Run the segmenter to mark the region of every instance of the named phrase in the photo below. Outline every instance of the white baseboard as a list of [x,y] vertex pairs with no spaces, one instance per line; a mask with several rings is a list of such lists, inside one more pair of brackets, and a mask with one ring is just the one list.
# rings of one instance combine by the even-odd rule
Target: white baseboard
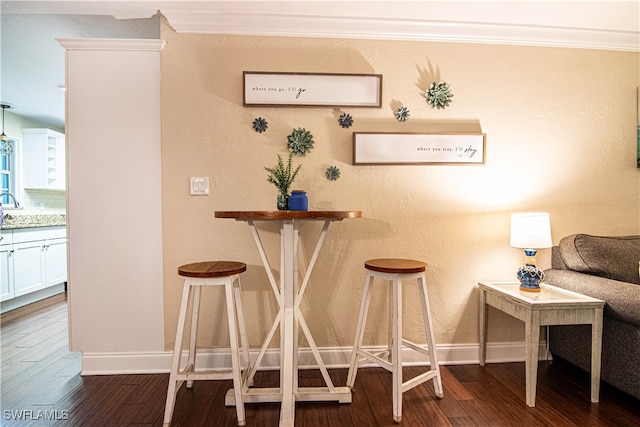
[[[171,365],[172,352],[163,352],[82,353],[82,362],[81,375],[149,374],[156,373],[168,373]],[[437,345],[438,358],[441,365],[479,364],[479,344]],[[525,360],[525,347],[524,342],[503,343],[487,344],[486,363],[492,363],[521,362]],[[228,349],[203,349],[198,352],[196,364],[199,368],[214,369],[230,369],[231,364],[228,353]],[[327,368],[345,368],[349,366],[352,347],[327,347],[318,349]],[[273,349],[266,352],[260,367],[261,370],[271,370],[279,368],[279,349]],[[423,356],[406,348],[403,353],[403,364],[409,366],[429,365]],[[307,348],[301,348],[299,355],[299,365],[301,369],[315,368],[316,364],[311,351]],[[541,342],[539,348],[539,360],[547,360],[546,342]],[[255,360],[258,350],[251,350],[251,359]]]

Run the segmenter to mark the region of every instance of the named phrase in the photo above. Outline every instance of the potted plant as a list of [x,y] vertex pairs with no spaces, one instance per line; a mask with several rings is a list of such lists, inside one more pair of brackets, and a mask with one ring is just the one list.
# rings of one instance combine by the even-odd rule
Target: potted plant
[[289,190],[302,165],[298,165],[293,171],[292,158],[294,153],[289,153],[287,164],[285,165],[281,156],[278,153],[278,162],[273,168],[266,167],[264,168],[269,174],[267,178],[267,182],[274,184],[278,189],[279,193],[277,197],[277,206],[278,210],[286,210],[288,207]]

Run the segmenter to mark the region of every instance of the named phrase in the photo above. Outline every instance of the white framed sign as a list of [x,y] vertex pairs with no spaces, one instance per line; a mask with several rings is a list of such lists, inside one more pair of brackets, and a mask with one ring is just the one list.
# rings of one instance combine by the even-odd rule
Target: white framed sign
[[458,134],[430,133],[391,133],[353,132],[353,165],[395,165],[408,164],[412,165],[431,164],[484,164],[485,158],[486,134],[480,133],[462,133]]
[[244,71],[243,76],[243,106],[281,107],[295,106],[308,107],[381,107],[382,75],[372,74],[345,74],[311,73],[263,72],[254,72]]

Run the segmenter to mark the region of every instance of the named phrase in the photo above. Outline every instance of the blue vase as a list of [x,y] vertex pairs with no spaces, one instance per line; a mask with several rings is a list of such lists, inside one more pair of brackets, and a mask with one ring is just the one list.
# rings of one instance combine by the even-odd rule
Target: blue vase
[[288,207],[289,210],[304,211],[308,211],[308,198],[306,192],[301,190],[293,190],[289,196]]

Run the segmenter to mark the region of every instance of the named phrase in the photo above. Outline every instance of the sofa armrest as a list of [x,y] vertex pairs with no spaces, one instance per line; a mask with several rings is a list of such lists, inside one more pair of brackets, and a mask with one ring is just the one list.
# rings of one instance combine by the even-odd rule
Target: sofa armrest
[[553,246],[552,249],[552,260],[551,258],[552,263],[551,265],[553,269],[558,269],[565,270],[569,269],[564,260],[562,257],[561,252],[559,246]]
[[591,275],[570,270],[552,269],[545,270],[545,282],[551,285],[555,286],[606,301],[604,310],[605,316],[614,317],[622,321],[630,323],[640,327],[640,285],[605,278]]

